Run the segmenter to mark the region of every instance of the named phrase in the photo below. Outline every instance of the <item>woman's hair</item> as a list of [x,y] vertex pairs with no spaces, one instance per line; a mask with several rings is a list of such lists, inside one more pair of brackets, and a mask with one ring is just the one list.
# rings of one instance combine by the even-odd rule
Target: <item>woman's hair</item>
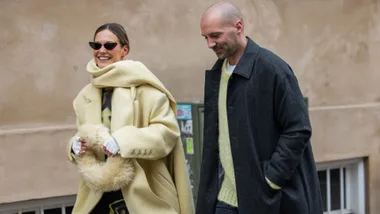
[[104,30],[108,30],[110,31],[117,36],[122,47],[126,45],[128,48],[128,53],[130,50],[130,45],[128,36],[123,26],[117,23],[106,23],[98,28],[95,33],[94,36],[94,40],[97,34],[98,33]]

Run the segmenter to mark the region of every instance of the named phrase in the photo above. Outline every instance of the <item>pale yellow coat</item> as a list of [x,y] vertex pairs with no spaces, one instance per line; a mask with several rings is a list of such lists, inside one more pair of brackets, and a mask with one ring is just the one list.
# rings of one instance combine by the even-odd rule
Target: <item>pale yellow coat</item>
[[[135,169],[135,177],[128,186],[121,190],[130,214],[191,214],[195,213],[187,168],[180,136],[180,132],[176,117],[176,105],[171,95],[164,92],[148,84],[144,84],[125,88],[115,88],[112,99],[111,134],[120,146],[120,155],[124,158],[132,158]],[[74,101],[74,107],[77,118],[77,126],[85,124],[101,124],[101,89],[89,84],[80,92]],[[73,213],[84,214],[90,212],[101,199],[102,194],[93,192],[81,180]],[[75,163],[71,149],[71,143],[68,143],[68,151],[69,160]]]

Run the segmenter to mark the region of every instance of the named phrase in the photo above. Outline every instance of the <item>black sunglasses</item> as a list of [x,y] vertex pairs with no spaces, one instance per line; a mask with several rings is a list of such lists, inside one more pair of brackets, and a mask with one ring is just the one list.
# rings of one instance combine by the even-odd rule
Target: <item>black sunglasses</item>
[[96,42],[89,42],[90,47],[95,50],[99,50],[103,45],[105,49],[110,50],[114,49],[117,45],[116,41],[115,43],[107,43],[103,44]]

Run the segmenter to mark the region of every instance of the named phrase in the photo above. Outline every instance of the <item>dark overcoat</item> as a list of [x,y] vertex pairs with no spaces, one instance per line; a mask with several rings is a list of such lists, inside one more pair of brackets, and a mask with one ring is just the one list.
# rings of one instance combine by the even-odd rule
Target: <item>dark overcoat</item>
[[[261,47],[248,38],[248,44],[229,81],[227,93],[227,113],[229,132],[237,190],[239,214],[322,214],[321,196],[318,176],[310,142],[311,128],[307,107],[295,76],[290,66],[282,59],[268,50]],[[218,96],[223,60],[218,60],[211,70],[206,71],[205,83],[204,112],[204,126],[203,159],[201,168],[200,183],[197,202],[197,214],[214,214],[219,187],[218,176],[219,155],[218,142]],[[271,181],[283,189],[276,191],[271,189],[265,180],[265,176]]]

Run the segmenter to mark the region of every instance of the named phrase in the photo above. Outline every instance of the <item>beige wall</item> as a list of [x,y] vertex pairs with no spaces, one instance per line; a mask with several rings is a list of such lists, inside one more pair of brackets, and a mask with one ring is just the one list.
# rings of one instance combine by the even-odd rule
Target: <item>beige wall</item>
[[[96,28],[106,22],[119,22],[127,28],[131,42],[131,59],[143,61],[162,81],[179,101],[202,99],[204,70],[213,64],[215,57],[199,33],[199,15],[213,0],[195,0],[191,1],[147,0],[110,1],[88,0],[77,1],[71,0],[32,0],[26,1],[4,0],[0,2],[0,54],[0,146],[0,203],[37,198],[71,194],[75,194],[78,177],[74,167],[66,161],[65,144],[73,133],[74,117],[71,104],[76,94],[89,80],[84,68],[91,57],[91,51],[87,44]],[[380,62],[375,61],[380,57],[380,0],[331,0],[327,1],[307,0],[239,0],[234,2],[240,7],[245,17],[246,33],[257,42],[282,56],[294,69],[304,93],[309,99],[313,133],[312,141],[317,162],[356,157],[368,157],[369,177],[369,211],[373,213],[380,208],[380,171],[377,166],[380,162],[380,71]]]

